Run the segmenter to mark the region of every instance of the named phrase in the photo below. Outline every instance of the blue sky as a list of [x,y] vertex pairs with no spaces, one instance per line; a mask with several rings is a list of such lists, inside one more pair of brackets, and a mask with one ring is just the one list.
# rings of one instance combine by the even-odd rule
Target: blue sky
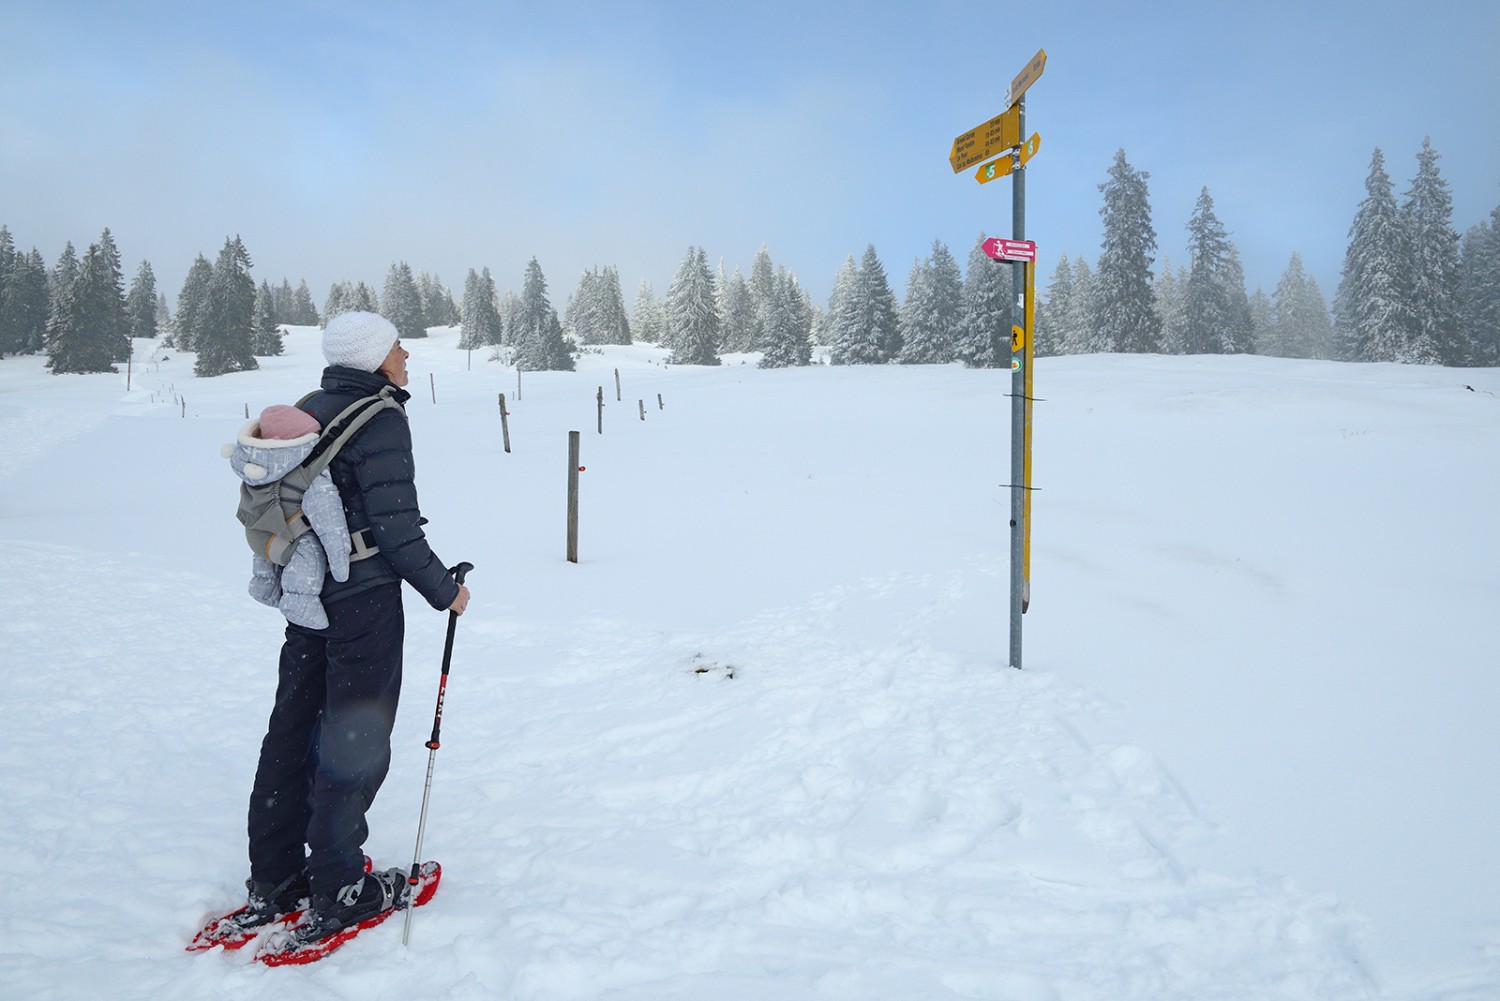
[[1039,242],[1043,283],[1061,253],[1098,259],[1100,185],[1117,148],[1148,174],[1160,258],[1186,264],[1186,224],[1203,186],[1241,252],[1250,286],[1271,290],[1296,249],[1331,300],[1373,148],[1382,147],[1398,194],[1408,187],[1424,135],[1431,135],[1462,232],[1500,205],[1500,12],[1494,0],[1122,4],[1053,2],[797,3],[385,2],[236,5],[9,0],[0,11],[0,215],[23,250],[35,245],[51,265],[68,239],[81,250],[109,225],[131,274],[145,257],[171,300],[196,253],[212,258],[228,234],[242,235],[262,279],[306,279],[320,307],[333,280],[382,281],[393,260],[438,275],[459,294],[468,268],[490,267],[501,288],[518,288],[527,259],[537,256],[559,309],[585,267],[616,265],[629,302],[642,279],[662,294],[690,244],[745,271],[762,243],[821,300],[843,260],[872,242],[899,291],[914,260],[940,238],[962,263],[977,236],[1012,236],[1010,181],[980,185],[946,161],[953,136],[997,114],[1008,81],[1040,47],[1049,54],[1044,75],[1028,92],[1027,129],[1043,136],[1027,177],[1027,236]]

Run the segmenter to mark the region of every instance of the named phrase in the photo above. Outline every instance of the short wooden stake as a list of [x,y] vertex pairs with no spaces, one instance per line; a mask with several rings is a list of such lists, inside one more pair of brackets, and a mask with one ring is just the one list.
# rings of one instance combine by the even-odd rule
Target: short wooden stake
[[657,394],[657,398],[659,410],[664,410],[664,403],[661,394]]
[[639,399],[638,403],[641,421],[645,421],[646,415],[643,399]]
[[435,393],[435,375],[430,372],[430,381],[431,395],[433,404],[436,404]]
[[604,401],[603,388],[601,385],[598,389],[597,401],[598,409],[598,433],[602,435],[603,427],[603,421]]
[[622,402],[621,389],[621,380],[619,368],[615,368],[614,372],[617,394],[617,402]]

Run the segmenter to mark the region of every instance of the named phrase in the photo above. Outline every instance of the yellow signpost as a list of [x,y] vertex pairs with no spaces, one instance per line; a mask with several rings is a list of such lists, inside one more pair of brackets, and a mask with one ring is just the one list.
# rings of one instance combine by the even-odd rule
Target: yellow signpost
[[[1012,176],[1012,233],[1009,239],[994,238],[986,242],[986,253],[995,258],[1012,262],[1014,281],[1021,291],[1012,310],[1011,337],[1011,515],[1010,562],[1011,584],[1010,627],[1010,667],[1022,668],[1022,616],[1029,606],[1032,469],[1031,459],[1035,313],[1035,244],[1025,241],[1025,167],[1041,147],[1039,132],[1025,139],[1025,93],[1045,70],[1046,52],[1041,48],[1012,80],[1005,94],[1002,114],[954,138],[948,159],[955,173],[981,164],[974,177],[981,185],[1004,176]],[[988,244],[997,245],[993,253]]]
[[956,137],[951,146],[949,159],[955,173],[960,172],[1021,144],[1020,111],[1012,105],[1007,111]]

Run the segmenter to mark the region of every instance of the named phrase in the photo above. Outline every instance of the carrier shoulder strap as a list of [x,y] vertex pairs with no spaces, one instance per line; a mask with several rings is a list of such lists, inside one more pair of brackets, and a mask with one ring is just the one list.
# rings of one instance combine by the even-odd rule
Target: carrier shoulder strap
[[[324,470],[345,444],[351,439],[372,419],[385,409],[396,409],[405,416],[404,408],[392,395],[392,387],[384,387],[378,394],[357,400],[342,411],[322,434],[314,447],[298,468],[303,474],[298,478],[308,484]],[[299,407],[314,394],[310,393],[297,402]]]

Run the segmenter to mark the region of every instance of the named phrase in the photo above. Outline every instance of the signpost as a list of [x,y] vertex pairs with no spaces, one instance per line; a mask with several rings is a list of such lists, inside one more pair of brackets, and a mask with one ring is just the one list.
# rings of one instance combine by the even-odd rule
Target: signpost
[[1034,275],[1037,257],[1036,244],[1025,239],[1025,168],[1041,147],[1039,132],[1025,140],[1025,93],[1045,71],[1046,52],[1040,49],[1012,80],[1004,96],[1001,114],[953,139],[949,160],[955,173],[982,163],[974,177],[981,185],[1004,175],[1012,177],[1012,231],[1010,237],[985,240],[982,250],[994,260],[1011,263],[1015,291],[1011,327],[1011,415],[1010,622],[1010,667],[1022,668],[1022,617],[1030,601],[1030,570],[1032,374],[1034,355]]

